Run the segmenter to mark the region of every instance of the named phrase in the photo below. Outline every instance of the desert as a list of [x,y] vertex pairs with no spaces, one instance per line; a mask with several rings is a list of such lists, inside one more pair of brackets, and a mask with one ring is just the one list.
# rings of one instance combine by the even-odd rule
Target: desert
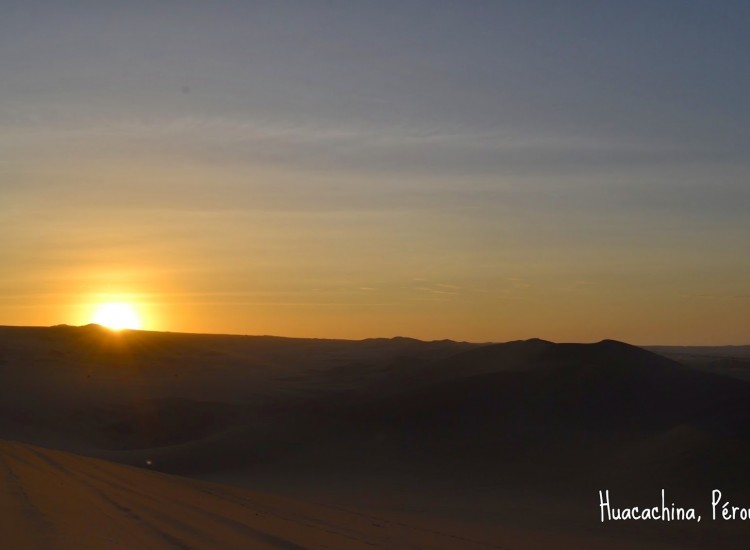
[[[704,522],[688,528],[674,523],[660,530],[631,522],[600,522],[599,489],[610,488],[621,504],[641,502],[664,486],[679,506],[702,507],[707,488],[731,486],[734,501],[749,493],[746,463],[750,386],[736,378],[706,372],[625,343],[561,344],[540,340],[487,344],[395,338],[358,341],[120,331],[92,326],[0,327],[2,429],[6,510],[29,520],[4,522],[3,536],[13,541],[12,528],[31,536],[39,524],[56,533],[44,547],[75,547],[83,542],[121,548],[141,544],[108,522],[162,522],[143,535],[155,547],[312,547],[329,547],[304,529],[287,541],[280,532],[260,529],[257,517],[234,506],[228,518],[206,493],[240,495],[257,503],[278,502],[329,518],[331,523],[366,542],[392,548],[450,548],[460,536],[461,546],[535,548],[545,540],[562,547],[610,545],[672,547],[731,544],[742,524],[717,527]],[[97,499],[114,511],[90,523],[88,506],[101,507]],[[199,535],[185,535],[186,526],[199,531],[202,512],[211,526]],[[352,530],[352,517],[372,519],[365,531]],[[360,542],[344,537],[330,547],[355,549]],[[75,532],[59,518],[81,516]],[[92,500],[79,502],[73,491],[82,491]],[[101,539],[105,529],[113,529],[112,540]],[[156,500],[144,510],[136,502]],[[373,525],[392,525],[388,534]],[[64,490],[64,479],[76,485]]]
[[517,0],[202,1],[188,0],[0,0],[0,550],[281,549],[728,549],[748,547],[750,498],[750,86],[750,2],[739,0]]

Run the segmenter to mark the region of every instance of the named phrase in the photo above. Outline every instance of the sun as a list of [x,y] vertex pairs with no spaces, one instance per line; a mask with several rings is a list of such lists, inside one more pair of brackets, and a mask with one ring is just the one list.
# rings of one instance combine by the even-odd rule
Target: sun
[[123,303],[105,303],[97,307],[92,318],[92,322],[114,330],[129,329],[140,329],[142,326],[141,320],[135,309],[131,304]]

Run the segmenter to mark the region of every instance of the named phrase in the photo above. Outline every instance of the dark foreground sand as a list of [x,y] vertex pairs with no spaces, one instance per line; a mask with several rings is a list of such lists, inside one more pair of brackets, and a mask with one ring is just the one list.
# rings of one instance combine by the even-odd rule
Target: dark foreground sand
[[375,516],[338,507],[322,506],[213,483],[197,481],[13,442],[1,441],[0,447],[0,539],[3,548],[18,550],[34,549],[304,549],[414,548],[419,549],[549,548],[643,548],[642,544],[614,544],[602,538],[551,533],[536,533],[510,528],[486,528],[434,520]]
[[435,532],[340,510],[316,506],[206,482],[199,482],[22,444],[2,442],[0,508],[3,517],[0,535],[4,548],[25,549],[80,548],[279,548],[283,549],[326,548],[418,547],[423,548],[487,548],[493,545],[454,537],[447,533]]

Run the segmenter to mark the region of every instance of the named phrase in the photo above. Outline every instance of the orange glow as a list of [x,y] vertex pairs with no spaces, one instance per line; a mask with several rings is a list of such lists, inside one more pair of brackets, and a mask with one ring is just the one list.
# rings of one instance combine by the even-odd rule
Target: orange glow
[[139,315],[131,304],[123,303],[107,303],[97,306],[93,316],[91,322],[101,325],[114,330],[129,329],[138,329],[142,328],[142,323]]

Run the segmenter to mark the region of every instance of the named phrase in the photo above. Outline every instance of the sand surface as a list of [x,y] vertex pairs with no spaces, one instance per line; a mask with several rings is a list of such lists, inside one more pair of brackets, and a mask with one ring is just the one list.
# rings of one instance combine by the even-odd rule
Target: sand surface
[[22,444],[3,441],[0,445],[0,510],[2,517],[0,536],[4,548],[24,549],[143,548],[261,548],[288,549],[315,548],[491,548],[495,545],[470,540],[368,516],[205,482],[199,482]]
[[643,544],[612,543],[601,537],[527,531],[508,527],[482,528],[448,520],[376,515],[338,507],[314,504],[213,483],[192,480],[14,442],[0,441],[0,540],[3,548],[24,549],[289,549],[354,549],[367,548],[410,549],[565,548],[643,548]]
[[750,478],[746,467],[750,449],[750,383],[712,372],[715,366],[688,367],[624,343],[558,344],[538,340],[481,346],[446,341],[424,342],[402,338],[346,341],[108,331],[95,327],[0,327],[0,442],[0,466],[0,549],[51,548],[607,548],[745,548],[750,522],[683,524],[598,522],[597,489],[609,488],[621,503],[648,505],[663,487],[679,501],[707,510],[711,488],[721,488],[738,504],[750,503]]

